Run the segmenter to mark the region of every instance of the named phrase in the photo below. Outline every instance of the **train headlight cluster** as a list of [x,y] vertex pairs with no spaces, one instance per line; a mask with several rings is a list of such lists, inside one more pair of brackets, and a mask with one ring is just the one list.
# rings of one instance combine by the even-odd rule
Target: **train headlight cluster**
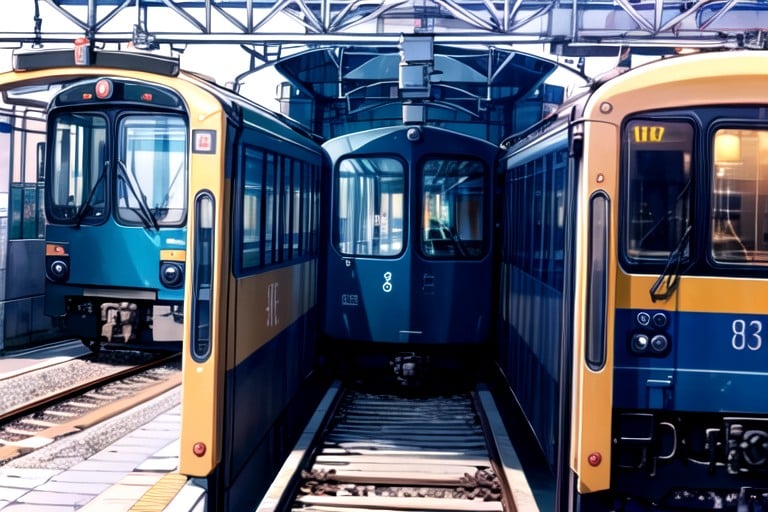
[[69,273],[69,266],[68,262],[61,259],[57,259],[52,261],[47,267],[48,275],[53,281],[64,281],[68,279]]
[[160,268],[160,280],[163,285],[168,288],[178,288],[182,286],[184,281],[184,274],[183,263],[172,261],[161,261]]
[[633,353],[639,355],[646,355],[661,356],[666,354],[670,348],[671,344],[670,338],[666,333],[658,331],[667,327],[669,322],[666,314],[662,312],[652,314],[645,312],[639,312],[636,317],[636,321],[640,328],[632,335],[630,342],[630,348]]
[[66,244],[57,244],[51,243],[46,245],[46,276],[50,281],[57,282],[64,282],[69,279],[70,271],[70,258]]

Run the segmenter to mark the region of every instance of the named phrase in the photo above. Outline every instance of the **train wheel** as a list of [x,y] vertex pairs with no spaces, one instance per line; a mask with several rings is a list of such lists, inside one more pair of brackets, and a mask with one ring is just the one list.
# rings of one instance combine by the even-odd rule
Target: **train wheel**
[[97,340],[85,339],[81,339],[82,343],[94,354],[98,354],[100,352],[101,348],[101,343]]

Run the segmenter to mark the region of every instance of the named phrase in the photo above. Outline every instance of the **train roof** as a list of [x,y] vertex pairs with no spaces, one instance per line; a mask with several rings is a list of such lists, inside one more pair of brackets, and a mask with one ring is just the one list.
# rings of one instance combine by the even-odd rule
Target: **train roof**
[[479,146],[484,146],[489,150],[496,150],[497,146],[489,141],[470,135],[460,132],[443,128],[438,126],[417,124],[401,124],[391,126],[379,127],[361,131],[345,134],[329,139],[323,143],[323,146],[330,155],[334,157],[341,154],[353,152],[375,140],[392,136],[410,130],[419,130],[439,134],[445,137],[461,138],[465,140],[470,140]]
[[641,64],[635,67],[617,67],[595,77],[583,86],[574,90],[566,100],[552,113],[533,125],[504,139],[499,145],[504,149],[510,148],[529,139],[535,138],[571,120],[576,120],[581,117],[588,102],[598,94],[620,87],[632,88],[636,82],[642,81],[648,84],[660,85],[666,82],[679,81],[707,75],[727,75],[728,71],[723,67],[733,62],[732,56],[750,56],[755,59],[754,73],[766,73],[768,52],[745,49],[730,49],[687,54],[673,55]]
[[[13,67],[15,72],[27,72],[60,69],[90,69],[103,68],[106,74],[111,70],[119,70],[129,72],[142,72],[170,79],[184,79],[194,83],[214,96],[220,101],[228,115],[234,116],[245,115],[246,117],[255,116],[259,118],[259,124],[266,122],[274,123],[271,128],[277,129],[277,125],[282,125],[293,133],[307,138],[319,144],[323,140],[297,121],[281,113],[273,111],[218,84],[211,78],[196,72],[187,71],[182,69],[178,58],[131,50],[119,51],[90,50],[87,57],[78,62],[77,52],[72,49],[30,50],[13,53]],[[71,77],[51,76],[50,82],[65,85],[70,82],[93,77],[93,73],[78,75],[74,72]]]

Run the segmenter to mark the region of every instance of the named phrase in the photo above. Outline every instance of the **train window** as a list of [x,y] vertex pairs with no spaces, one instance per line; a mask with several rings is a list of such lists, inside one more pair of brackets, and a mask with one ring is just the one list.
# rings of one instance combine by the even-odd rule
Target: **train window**
[[711,217],[712,239],[711,251],[714,259],[718,262],[768,265],[768,130],[744,129],[721,129],[714,132],[712,179],[712,213]]
[[278,261],[283,261],[290,258],[290,190],[291,179],[292,159],[286,157],[282,157],[278,179],[278,193],[279,197],[278,214],[278,236],[277,241]]
[[50,168],[47,172],[49,183],[46,210],[50,222],[73,223],[100,223],[105,217],[105,210],[107,126],[106,117],[92,113],[65,113],[53,115],[52,123],[51,142],[47,147],[52,154],[50,161]]
[[121,119],[119,127],[119,142],[117,168],[117,217],[127,224],[167,226],[181,225],[186,217],[187,159],[187,130],[185,120],[178,115],[157,115],[148,116],[130,115]]
[[[333,241],[337,250],[345,255],[370,256],[395,256],[403,250],[404,181],[404,166],[400,160],[387,157],[357,157],[341,160],[336,171],[334,202]],[[316,212],[314,212],[312,228],[315,232],[317,228]]]
[[261,224],[262,214],[261,210],[262,200],[262,189],[264,165],[264,156],[262,152],[246,148],[244,160],[244,172],[243,189],[240,195],[243,202],[241,207],[242,217],[242,245],[241,249],[242,265],[243,269],[258,267],[261,263]]
[[301,204],[302,198],[301,187],[302,163],[298,160],[294,160],[294,167],[292,175],[292,206],[291,221],[292,243],[292,257],[297,257],[301,255]]
[[311,199],[310,204],[310,222],[309,227],[310,231],[310,235],[306,252],[313,256],[317,255],[320,237],[320,167],[314,165],[310,168],[309,177],[309,186],[308,190]]
[[507,176],[508,195],[513,199],[504,202],[503,207],[508,228],[504,235],[505,257],[516,267],[558,290],[562,290],[565,267],[564,255],[565,233],[565,196],[568,162],[568,151],[567,140],[564,136],[551,147],[550,151],[537,155],[534,159],[509,169]]
[[422,186],[422,223],[421,251],[429,257],[474,258],[482,256],[486,247],[484,243],[485,193],[485,168],[481,161],[465,159],[430,158],[421,165]]
[[693,125],[685,121],[639,119],[630,121],[626,126],[624,134],[626,152],[625,157],[628,200],[627,204],[625,249],[628,256],[636,260],[659,259],[666,260],[673,251],[686,249],[678,247],[684,239],[684,234],[690,224],[691,195],[690,186],[694,133]]
[[265,172],[264,183],[265,199],[264,254],[264,265],[270,265],[275,261],[274,256],[274,247],[276,224],[277,217],[275,213],[276,205],[276,192],[275,180],[276,176],[275,163],[275,155],[267,152],[265,162]]

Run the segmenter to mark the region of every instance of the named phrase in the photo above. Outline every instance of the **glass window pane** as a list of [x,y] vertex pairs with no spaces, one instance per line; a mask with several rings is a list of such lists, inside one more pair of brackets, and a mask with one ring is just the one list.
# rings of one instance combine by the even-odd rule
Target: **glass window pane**
[[366,256],[391,256],[399,254],[403,248],[404,210],[404,166],[398,159],[382,157],[342,159],[336,172],[336,181],[333,211],[335,215],[333,236],[335,246],[342,254]]
[[118,215],[121,220],[131,223],[144,223],[140,213],[142,201],[159,225],[180,225],[186,218],[185,208],[187,176],[187,133],[185,121],[179,116],[155,115],[153,116],[132,116],[124,118],[120,124],[120,139],[117,199]]
[[625,133],[628,194],[626,251],[630,257],[640,259],[667,259],[672,251],[677,248],[690,221],[690,186],[694,130],[689,123],[680,121],[634,120],[627,125]]
[[484,237],[485,201],[485,167],[482,162],[475,160],[434,158],[425,161],[422,167],[423,212],[422,251],[426,256],[461,258],[476,258],[482,256],[485,250]]
[[712,209],[712,254],[716,261],[768,265],[768,130],[722,129],[714,133]]
[[261,152],[253,150],[246,150],[244,161],[244,175],[242,196],[243,200],[242,209],[242,265],[243,269],[256,267],[261,265],[261,250],[260,246],[261,238],[261,214],[263,173],[264,169],[263,162],[264,158]]
[[266,154],[264,183],[265,189],[265,220],[264,243],[264,263],[267,265],[273,263],[274,259],[273,249],[275,240],[276,220],[275,210],[276,204],[275,195],[276,191],[275,180],[276,176],[275,167],[275,154]]
[[56,117],[53,121],[53,137],[52,146],[53,154],[49,176],[50,183],[47,208],[50,220],[54,222],[74,222],[75,217],[89,198],[89,208],[82,211],[80,220],[85,223],[103,218],[105,211],[105,196],[106,182],[104,178],[106,162],[107,139],[106,120],[98,115],[78,113],[72,114],[66,113]]

